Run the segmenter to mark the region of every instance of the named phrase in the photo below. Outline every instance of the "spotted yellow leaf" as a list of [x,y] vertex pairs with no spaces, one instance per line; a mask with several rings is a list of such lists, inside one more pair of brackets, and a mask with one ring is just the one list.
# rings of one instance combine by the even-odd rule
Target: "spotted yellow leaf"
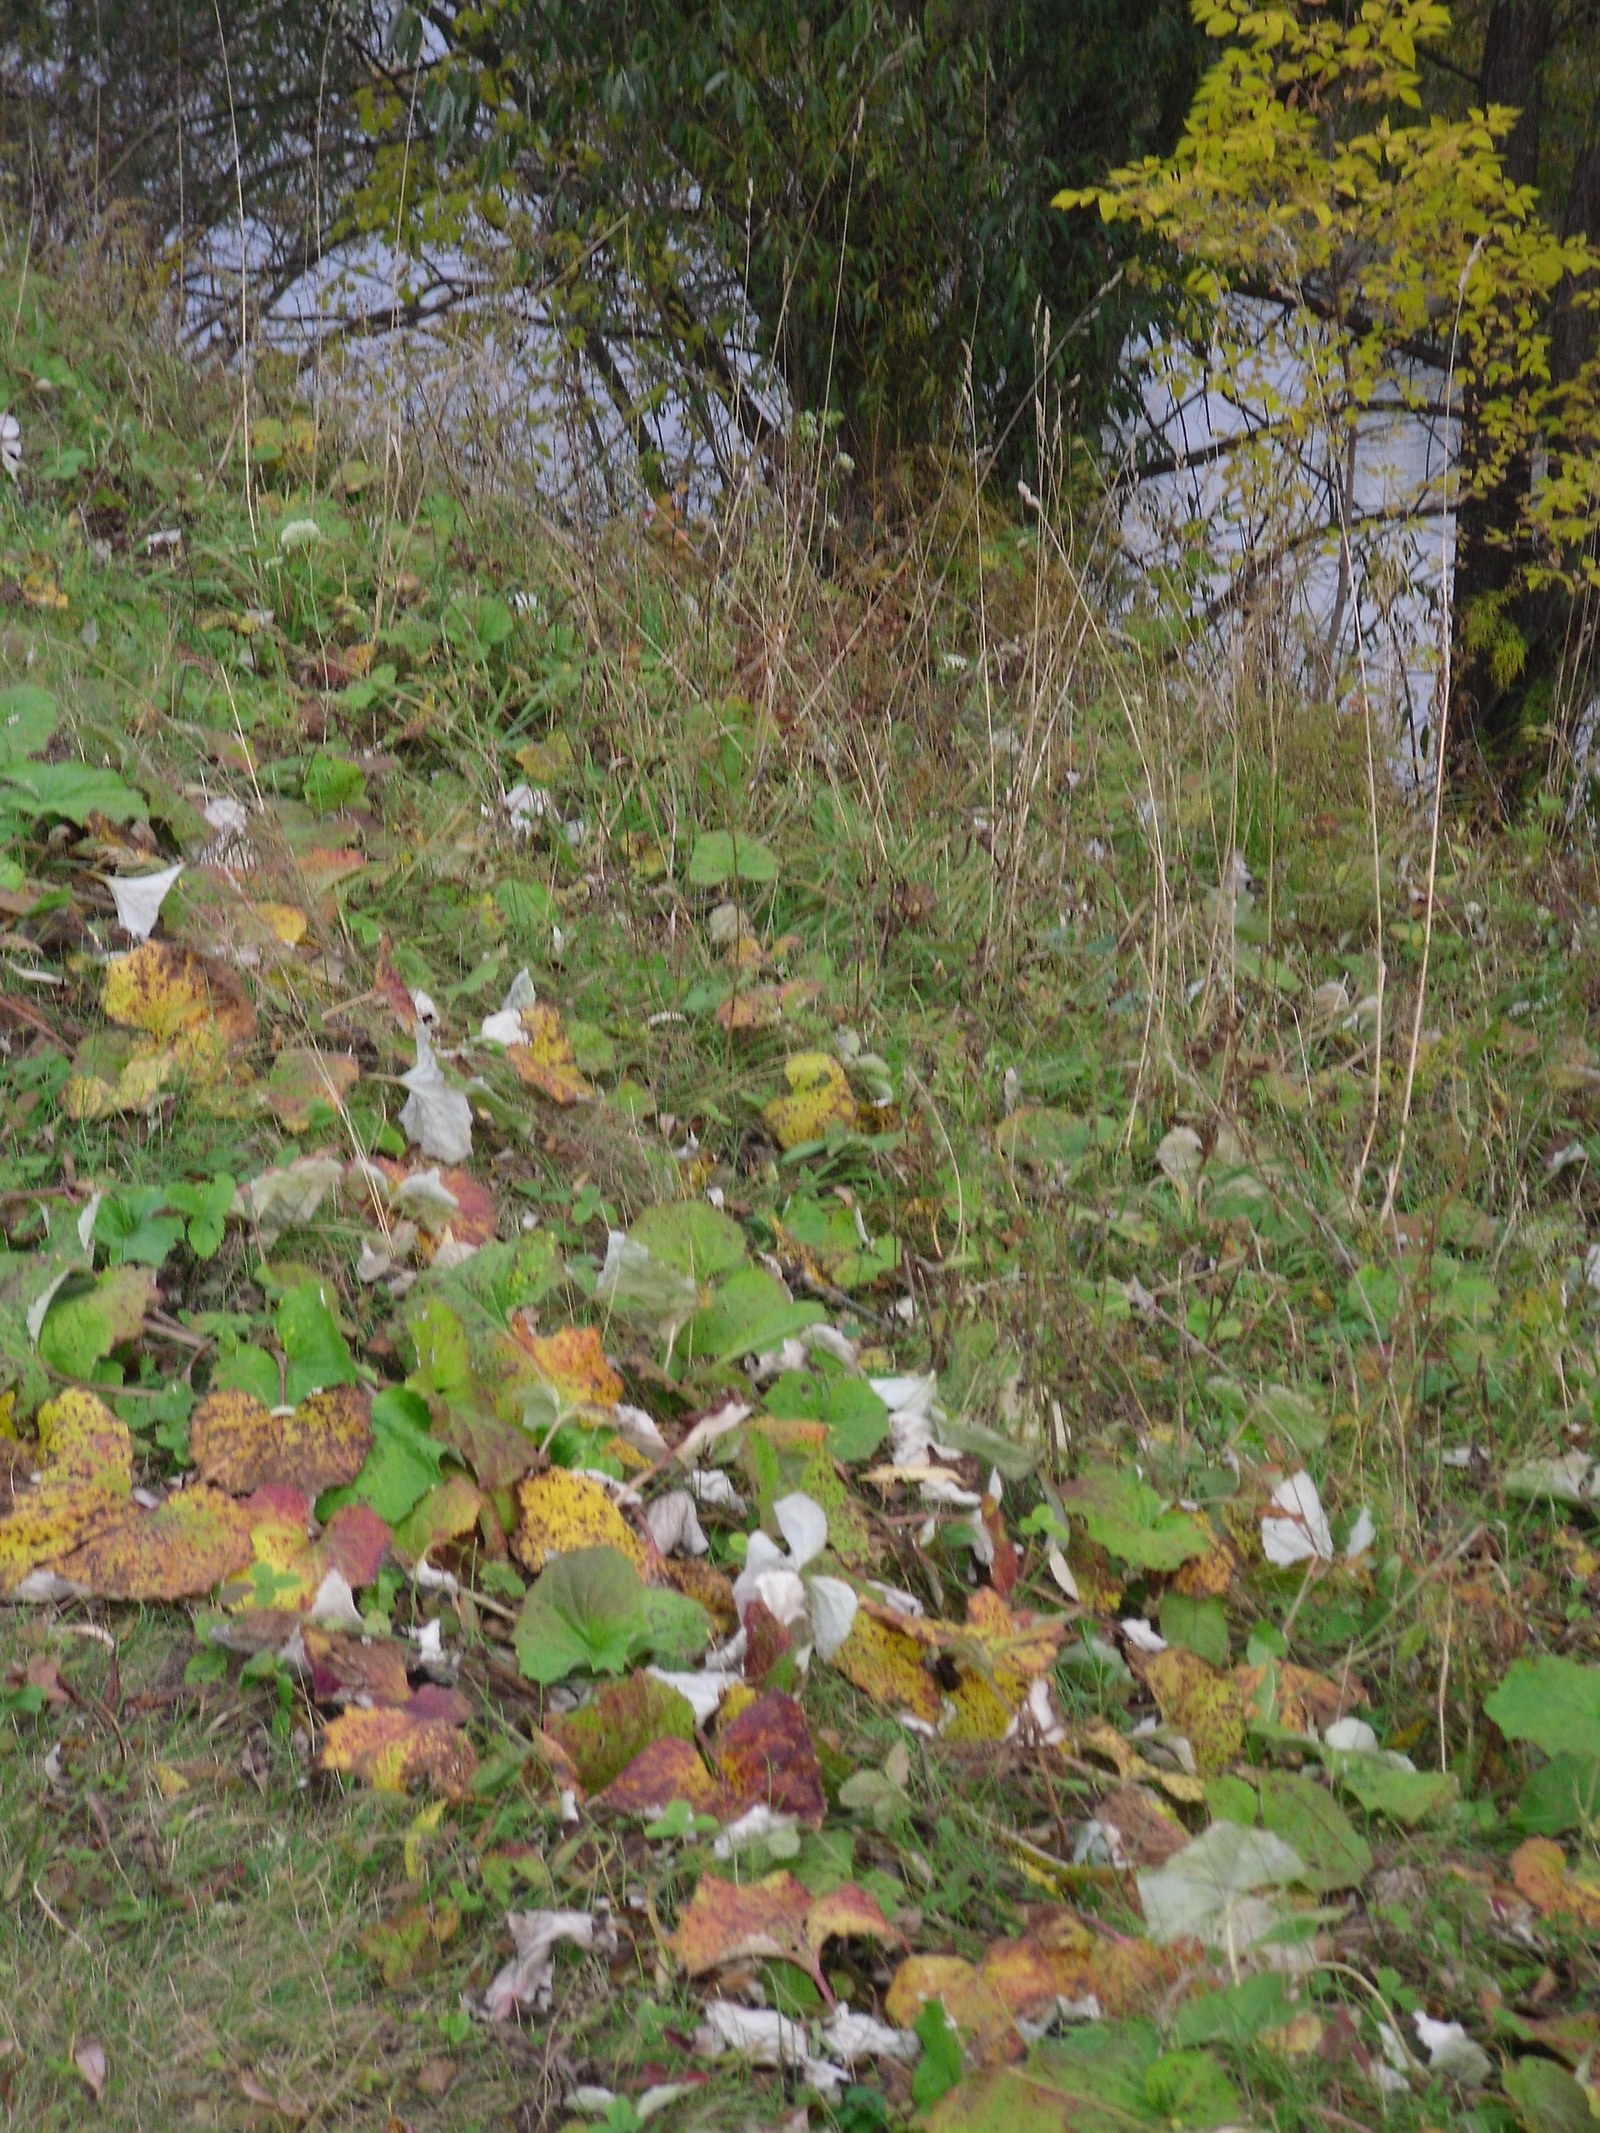
[[520,1481],[517,1492],[521,1520],[511,1542],[514,1554],[531,1570],[539,1573],[553,1556],[605,1545],[619,1550],[642,1572],[648,1560],[646,1547],[603,1488],[587,1477],[558,1467]]
[[786,1150],[823,1138],[829,1125],[851,1126],[856,1122],[857,1109],[846,1074],[838,1061],[826,1053],[814,1052],[790,1056],[784,1070],[790,1093],[767,1104],[762,1112],[780,1146]]

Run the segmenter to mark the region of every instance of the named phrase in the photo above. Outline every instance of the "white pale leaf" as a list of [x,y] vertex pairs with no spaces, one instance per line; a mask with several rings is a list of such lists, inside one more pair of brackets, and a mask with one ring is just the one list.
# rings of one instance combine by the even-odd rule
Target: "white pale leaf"
[[164,899],[184,869],[181,861],[154,874],[111,877],[108,882],[115,905],[119,925],[137,941],[147,940],[156,925]]
[[857,1608],[857,1597],[852,1587],[842,1580],[818,1575],[806,1581],[810,1615],[816,1651],[821,1659],[829,1662],[846,1641],[854,1624]]
[[258,1175],[238,1194],[239,1211],[253,1220],[265,1238],[274,1238],[285,1229],[309,1224],[344,1177],[344,1165],[330,1157],[302,1157]]
[[438,1167],[412,1172],[393,1189],[390,1203],[393,1209],[417,1222],[424,1229],[434,1233],[441,1230],[460,1214],[460,1201],[442,1182]]
[[1315,1559],[1331,1562],[1334,1556],[1333,1536],[1316,1487],[1309,1474],[1302,1469],[1277,1485],[1271,1496],[1272,1509],[1262,1521],[1262,1545],[1268,1561],[1280,1568]]
[[686,1489],[675,1489],[650,1503],[644,1514],[645,1522],[657,1549],[663,1556],[678,1553],[699,1556],[709,1552],[709,1544],[699,1522],[694,1498]]
[[555,1950],[563,1942],[587,1950],[608,1945],[613,1936],[605,1918],[578,1911],[509,1912],[506,1921],[517,1947],[517,1956],[496,1975],[485,1994],[485,2008],[491,2022],[504,2021],[521,2006],[536,2012],[548,2009],[552,1992]]
[[830,2055],[852,2067],[866,2060],[886,2058],[908,2065],[914,2064],[921,2052],[921,2043],[914,2032],[893,2027],[869,2015],[853,2012],[847,2004],[840,2003],[820,2031],[821,2042]]
[[1430,2070],[1466,2086],[1480,2086],[1487,2081],[1492,2070],[1490,2059],[1479,2046],[1469,2038],[1460,2023],[1436,2021],[1418,2010],[1412,2017],[1419,2039],[1428,2054]]
[[728,1690],[741,1680],[740,1674],[728,1669],[709,1669],[699,1672],[672,1671],[650,1666],[645,1671],[684,1697],[691,1707],[697,1724],[704,1725],[714,1716]]
[[1347,1560],[1354,1561],[1372,1549],[1376,1536],[1376,1525],[1370,1510],[1364,1507],[1359,1513],[1350,1530],[1344,1552]]
[[[1190,1936],[1213,1948],[1227,1945],[1231,1932],[1237,1945],[1242,1903],[1260,1891],[1280,1889],[1301,1878],[1306,1870],[1298,1854],[1276,1834],[1219,1820],[1162,1867],[1138,1874],[1139,1893],[1151,1939],[1164,1946]],[[1255,1910],[1245,1915],[1251,1924],[1261,1925]]]
[[467,1161],[471,1151],[471,1105],[464,1094],[447,1083],[425,1032],[419,1024],[416,1032],[417,1064],[400,1079],[410,1093],[398,1117],[402,1128],[423,1153],[444,1163],[457,1164]]
[[802,1569],[826,1547],[828,1527],[826,1514],[820,1505],[803,1492],[794,1492],[777,1500],[773,1507],[774,1518],[789,1548],[792,1567]]
[[1157,1149],[1156,1160],[1162,1171],[1179,1190],[1186,1194],[1192,1191],[1204,1165],[1204,1147],[1199,1135],[1188,1126],[1176,1126],[1166,1134]]

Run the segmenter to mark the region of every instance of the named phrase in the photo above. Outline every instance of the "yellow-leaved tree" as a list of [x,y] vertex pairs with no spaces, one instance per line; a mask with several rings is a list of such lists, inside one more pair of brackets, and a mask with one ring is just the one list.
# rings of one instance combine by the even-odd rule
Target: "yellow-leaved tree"
[[[1221,48],[1205,76],[1174,154],[1129,165],[1096,189],[1060,193],[1055,204],[1132,225],[1161,241],[1182,280],[1186,327],[1162,357],[1173,369],[1172,396],[1207,395],[1229,412],[1207,430],[1206,450],[1247,505],[1219,605],[1240,607],[1280,584],[1286,564],[1315,551],[1336,563],[1337,588],[1322,649],[1329,693],[1338,693],[1361,667],[1364,572],[1386,527],[1432,524],[1484,497],[1512,498],[1497,536],[1517,551],[1506,581],[1525,591],[1600,585],[1600,370],[1592,351],[1570,376],[1551,375],[1552,320],[1593,304],[1600,257],[1584,236],[1561,237],[1542,219],[1535,190],[1509,177],[1500,151],[1518,113],[1493,104],[1455,117],[1423,110],[1417,47],[1445,36],[1450,17],[1434,0],[1370,0],[1336,11],[1310,1],[1258,8],[1242,0],[1196,0],[1196,17]],[[1377,433],[1402,421],[1435,423],[1446,449],[1405,484],[1361,478]],[[1449,650],[1493,631],[1504,610],[1461,614],[1449,597],[1449,541],[1435,537],[1410,551],[1443,592],[1440,674],[1450,675]],[[1457,735],[1470,734],[1477,705],[1456,700]]]

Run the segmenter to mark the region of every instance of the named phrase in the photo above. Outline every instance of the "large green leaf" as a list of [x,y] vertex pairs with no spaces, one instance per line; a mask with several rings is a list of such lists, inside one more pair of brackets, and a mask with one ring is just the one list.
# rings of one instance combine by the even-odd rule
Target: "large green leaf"
[[765,884],[776,880],[779,870],[778,860],[769,847],[753,839],[723,831],[705,833],[697,838],[687,869],[687,881],[694,887],[716,887],[735,879],[754,884]]
[[53,735],[59,722],[59,711],[53,696],[37,684],[20,681],[0,692],[0,765],[15,764],[42,751]]
[[689,1658],[708,1641],[710,1624],[703,1609],[675,1592],[647,1589],[631,1563],[617,1548],[599,1547],[574,1550],[551,1561],[525,1599],[513,1634],[521,1672],[546,1686],[579,1671],[619,1674],[648,1650],[672,1658]]
[[1373,1865],[1372,1852],[1328,1790],[1299,1774],[1263,1771],[1259,1783],[1263,1827],[1288,1843],[1304,1862],[1303,1883],[1319,1895],[1359,1885]]
[[1563,1753],[1600,1757],[1600,1668],[1547,1655],[1514,1663],[1499,1686],[1485,1701],[1484,1710],[1508,1739],[1529,1741],[1551,1756]]
[[438,1481],[447,1447],[429,1433],[430,1411],[419,1393],[391,1385],[373,1397],[370,1412],[372,1442],[361,1471],[351,1484],[328,1492],[318,1501],[318,1515],[324,1522],[340,1504],[356,1500],[366,1504],[392,1527],[405,1517]]
[[1210,1541],[1204,1525],[1192,1515],[1173,1508],[1137,1475],[1125,1470],[1097,1467],[1061,1489],[1061,1497],[1069,1512],[1080,1519],[1093,1540],[1122,1561],[1139,1568],[1168,1572],[1205,1553]]
[[734,1271],[716,1290],[709,1306],[697,1313],[684,1330],[681,1352],[686,1361],[721,1363],[751,1353],[773,1349],[783,1341],[826,1318],[826,1309],[821,1304],[792,1302],[778,1279],[759,1266],[743,1266]]
[[667,1267],[699,1283],[710,1282],[739,1266],[747,1254],[743,1231],[731,1217],[701,1200],[662,1203],[645,1209],[631,1227],[628,1235]]
[[12,805],[23,807],[36,817],[57,816],[80,827],[86,826],[91,814],[99,814],[114,822],[145,819],[149,811],[145,799],[115,772],[72,762],[46,764],[22,762],[0,765],[0,783]]

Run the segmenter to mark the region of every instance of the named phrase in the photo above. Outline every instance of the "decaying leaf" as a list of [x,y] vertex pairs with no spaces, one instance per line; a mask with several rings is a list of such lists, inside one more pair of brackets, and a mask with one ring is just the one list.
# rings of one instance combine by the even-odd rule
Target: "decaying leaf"
[[962,2035],[967,2052],[979,2066],[1019,2057],[1026,2043],[1021,2023],[1042,2021],[1063,2007],[1080,2018],[1090,2011],[1116,2021],[1163,2003],[1192,1964],[1195,1951],[1115,1934],[1064,1906],[1045,1906],[1031,1914],[1028,1932],[1022,1938],[992,1942],[977,1965],[946,1955],[913,1955],[900,1965],[886,1995],[885,2010],[891,2022],[910,2027],[925,2001],[938,1998]]
[[814,1052],[793,1055],[786,1061],[784,1071],[790,1094],[767,1103],[762,1113],[781,1148],[787,1150],[824,1138],[829,1125],[852,1126],[857,1122],[857,1106],[843,1067],[830,1054]]
[[569,1326],[550,1336],[526,1334],[514,1327],[520,1342],[532,1358],[541,1380],[566,1404],[610,1407],[623,1397],[623,1383],[605,1357],[598,1329],[593,1327]]
[[251,1530],[252,1560],[236,1579],[230,1580],[221,1596],[225,1606],[305,1613],[316,1609],[330,1578],[340,1580],[348,1608],[348,1594],[371,1584],[390,1553],[390,1527],[364,1504],[345,1504],[335,1511],[322,1531],[313,1538],[310,1502],[294,1488],[271,1483],[256,1491],[244,1504]]
[[1549,1839],[1535,1837],[1524,1842],[1513,1855],[1510,1868],[1517,1889],[1544,1918],[1566,1918],[1586,1932],[1600,1931],[1600,1879],[1570,1870],[1560,1846]]
[[141,1032],[163,1044],[183,1044],[198,1056],[247,1044],[255,1037],[255,1013],[234,972],[188,949],[171,944],[146,942],[126,955],[113,958],[107,967],[102,1006],[109,1021]]
[[241,1505],[216,1489],[200,1485],[174,1492],[152,1510],[129,1500],[84,1543],[54,1564],[62,1576],[103,1598],[140,1601],[171,1600],[202,1595],[250,1562],[252,1549],[249,1521]]
[[379,1791],[399,1792],[423,1782],[450,1797],[463,1793],[476,1768],[476,1753],[462,1728],[469,1713],[465,1700],[455,1691],[429,1685],[417,1691],[405,1705],[347,1709],[328,1725],[317,1761],[322,1770],[358,1776]]
[[197,1407],[190,1426],[190,1452],[203,1478],[236,1495],[247,1495],[261,1488],[281,1484],[312,1496],[357,1478],[372,1443],[369,1397],[362,1387],[345,1383],[308,1396],[290,1413],[273,1412],[251,1394],[234,1390],[211,1393]]
[[127,1507],[132,1481],[133,1451],[128,1431],[95,1394],[72,1388],[40,1408],[38,1419],[40,1468],[36,1482],[13,1495],[12,1507],[0,1523],[0,1591],[12,1591],[34,1568],[58,1562],[111,1526]]
[[506,1055],[521,1080],[557,1105],[567,1107],[592,1099],[596,1090],[577,1067],[574,1052],[556,1010],[545,1002],[520,1009],[525,1042],[507,1046]]
[[263,1100],[289,1132],[304,1132],[313,1122],[318,1110],[343,1111],[344,1100],[360,1078],[358,1062],[350,1054],[322,1052],[314,1047],[285,1047],[275,1058],[271,1073],[262,1087]]
[[778,1872],[746,1887],[726,1881],[712,1873],[704,1874],[667,1945],[690,1976],[701,1976],[720,1967],[769,1959],[787,1960],[809,1971],[821,1983],[819,1958],[829,1939],[851,1937],[891,1943],[901,1938],[884,1917],[876,1900],[852,1882],[816,1898],[788,1872]]
[[1158,1704],[1163,1718],[1188,1740],[1202,1774],[1224,1769],[1242,1753],[1245,1735],[1244,1704],[1235,1675],[1211,1666],[1194,1652],[1179,1646],[1170,1646],[1159,1653],[1135,1656],[1137,1668]]
[[650,1559],[647,1545],[631,1527],[603,1488],[590,1478],[558,1467],[521,1480],[516,1489],[521,1520],[511,1540],[514,1553],[529,1570],[540,1572],[552,1557],[592,1547],[616,1548],[642,1573]]

